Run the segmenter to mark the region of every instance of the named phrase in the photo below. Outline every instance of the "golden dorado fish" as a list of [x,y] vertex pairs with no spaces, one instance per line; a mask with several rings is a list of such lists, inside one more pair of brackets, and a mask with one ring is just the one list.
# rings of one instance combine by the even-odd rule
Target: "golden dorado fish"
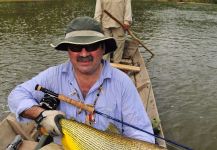
[[108,132],[98,130],[85,124],[79,123],[73,120],[61,119],[60,122],[63,134],[62,143],[65,150],[128,150],[126,149],[133,150],[166,150],[166,149],[157,145],[146,142],[139,140],[134,139],[125,137],[118,134],[110,133],[106,133]]

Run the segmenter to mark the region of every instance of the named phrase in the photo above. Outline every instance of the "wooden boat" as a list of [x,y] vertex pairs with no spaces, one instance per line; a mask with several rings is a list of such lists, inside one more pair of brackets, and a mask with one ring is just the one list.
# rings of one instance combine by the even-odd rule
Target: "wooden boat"
[[[153,91],[149,76],[143,59],[139,51],[138,45],[139,45],[137,41],[133,40],[128,40],[127,39],[124,53],[123,58],[120,64],[111,63],[111,65],[122,70],[128,74],[135,84],[143,102],[145,108],[153,124],[154,131],[156,131],[157,136],[164,137],[164,136],[159,116]],[[9,114],[0,124],[0,128],[1,132],[0,139],[1,143],[0,145],[0,149],[6,149],[7,146],[12,142],[16,135],[21,135],[24,140],[19,149],[22,150],[30,150],[35,148],[38,143],[34,140],[37,135],[37,131],[35,128],[34,122],[26,123],[27,124],[19,123],[17,122],[13,114]],[[157,143],[161,146],[166,147],[166,144],[164,140],[156,139],[156,143]]]
[[[139,50],[139,44],[137,40],[130,40],[130,39],[126,41],[125,49],[122,61],[121,61],[121,65],[119,64],[112,64],[112,66],[113,66],[120,69],[124,71],[124,70],[129,71],[128,74],[134,82],[135,86],[136,86],[142,100],[145,108],[152,122],[154,131],[155,131],[156,135],[164,138],[162,127],[160,120],[158,111],[155,98],[154,95],[150,78],[145,64],[144,59],[141,55],[140,51]],[[156,138],[156,143],[160,145],[161,146],[166,148],[166,143],[165,141],[158,138]],[[122,64],[124,64],[126,65],[122,65]]]

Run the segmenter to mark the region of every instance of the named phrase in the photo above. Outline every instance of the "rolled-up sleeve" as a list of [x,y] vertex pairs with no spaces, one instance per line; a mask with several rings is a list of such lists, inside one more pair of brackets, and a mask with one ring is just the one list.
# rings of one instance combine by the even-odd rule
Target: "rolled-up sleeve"
[[35,90],[35,86],[38,84],[42,86],[47,87],[48,85],[47,81],[46,81],[48,77],[47,75],[51,75],[49,73],[50,69],[48,69],[44,71],[30,80],[27,81],[15,87],[16,88],[12,90],[8,97],[8,104],[9,108],[12,113],[15,113],[17,120],[23,122],[29,121],[29,119],[24,118],[20,116],[21,113],[27,109],[33,107],[31,106],[37,105],[39,104],[39,100],[42,98],[44,94],[41,92]]
[[124,24],[131,24],[132,22],[132,11],[131,4],[131,0],[126,0],[125,3],[125,7],[124,20]]

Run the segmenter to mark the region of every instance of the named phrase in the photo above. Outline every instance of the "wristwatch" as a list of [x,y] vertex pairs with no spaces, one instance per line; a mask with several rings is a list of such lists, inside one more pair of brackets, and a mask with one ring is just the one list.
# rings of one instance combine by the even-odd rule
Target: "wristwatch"
[[39,116],[35,118],[34,121],[38,124],[42,123],[40,122],[47,116],[43,116],[43,112],[46,110],[43,111],[38,115]]

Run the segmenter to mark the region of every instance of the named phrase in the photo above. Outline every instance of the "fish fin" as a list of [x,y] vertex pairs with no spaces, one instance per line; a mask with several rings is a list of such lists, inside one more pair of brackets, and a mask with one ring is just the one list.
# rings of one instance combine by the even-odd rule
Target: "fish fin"
[[151,120],[152,124],[152,125],[155,135],[158,135],[160,132],[160,122],[161,122],[159,118],[154,118]]
[[120,132],[118,128],[112,123],[110,123],[105,131],[105,132],[112,133],[120,134]]

